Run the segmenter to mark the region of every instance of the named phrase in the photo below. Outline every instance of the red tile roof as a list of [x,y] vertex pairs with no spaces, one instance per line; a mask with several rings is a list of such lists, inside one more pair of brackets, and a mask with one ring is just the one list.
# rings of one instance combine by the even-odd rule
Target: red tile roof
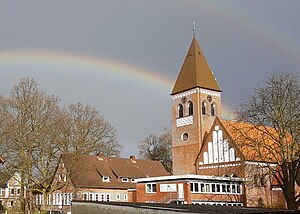
[[224,126],[232,139],[237,146],[240,151],[244,156],[245,160],[257,161],[272,162],[276,162],[280,161],[280,155],[275,150],[281,146],[277,142],[277,134],[275,129],[270,127],[262,126],[257,126],[247,123],[223,120],[222,122]]
[[[101,156],[79,155],[68,154],[64,154],[61,159],[70,175],[69,176],[72,182],[75,187],[88,188],[119,188],[124,189],[131,188],[135,188],[135,183],[132,183],[131,180],[132,179],[156,176],[163,176],[168,175],[162,164],[158,161],[145,160],[120,158],[109,158]],[[103,176],[110,176],[110,182],[104,182],[102,179]],[[127,182],[122,182],[122,178],[127,178],[130,180]]]

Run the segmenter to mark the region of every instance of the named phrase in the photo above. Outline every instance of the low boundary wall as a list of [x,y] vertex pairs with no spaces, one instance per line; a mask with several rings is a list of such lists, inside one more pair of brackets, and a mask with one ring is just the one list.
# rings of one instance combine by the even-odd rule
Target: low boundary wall
[[170,204],[144,203],[106,202],[79,201],[72,201],[72,205],[71,208],[72,214],[172,214],[191,213],[214,214],[250,214],[254,214],[258,213],[263,214],[269,213],[267,214],[291,214],[300,213],[299,211],[286,210],[270,209],[252,208],[224,206],[210,205],[188,205]]

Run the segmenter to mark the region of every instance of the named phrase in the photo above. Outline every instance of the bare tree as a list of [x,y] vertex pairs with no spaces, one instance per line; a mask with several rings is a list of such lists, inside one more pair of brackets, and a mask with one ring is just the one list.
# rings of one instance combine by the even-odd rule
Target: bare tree
[[[25,212],[26,202],[29,210],[32,208],[33,197],[33,192],[38,192],[43,194],[45,203],[49,193],[62,186],[51,186],[54,172],[60,155],[64,152],[74,152],[78,154],[103,153],[108,156],[119,156],[122,146],[116,141],[116,131],[109,122],[105,121],[98,113],[95,109],[88,106],[83,106],[79,103],[70,105],[64,108],[60,108],[58,98],[48,95],[43,91],[39,89],[37,84],[32,78],[22,78],[18,84],[13,87],[8,98],[0,97],[0,148],[1,146],[0,154],[6,161],[5,167],[6,171],[12,175],[17,171],[21,176],[20,182],[22,187],[20,196],[22,210]],[[29,192],[28,197],[25,198],[25,190]]]
[[[2,155],[6,160],[6,170],[11,174],[17,171],[21,176],[21,202],[22,210],[25,211],[25,186],[29,192],[30,198],[34,187],[39,181],[50,177],[54,166],[50,164],[56,159],[55,142],[52,137],[55,136],[56,127],[55,123],[58,117],[59,108],[58,105],[58,99],[53,96],[49,96],[44,92],[38,89],[36,82],[32,79],[28,78],[22,78],[19,83],[13,87],[10,94],[10,98],[2,98],[0,103],[2,123],[1,130],[1,149]],[[29,210],[31,206],[30,200],[28,202]]]
[[110,157],[115,156],[119,156],[122,148],[122,146],[116,139],[116,131],[114,127],[107,121],[101,116],[98,113],[95,109],[90,106],[84,106],[80,103],[68,105],[63,111],[63,117],[61,125],[62,134],[61,137],[62,147],[62,152],[66,153],[87,154],[94,154],[101,153],[106,156]]
[[171,131],[168,130],[164,128],[162,131],[162,134],[158,136],[154,134],[151,134],[146,138],[139,143],[139,157],[143,159],[147,159],[161,161],[163,165],[166,169],[168,172],[172,173],[172,144]]
[[295,191],[295,184],[299,175],[300,153],[300,143],[299,139],[300,131],[300,86],[296,76],[290,73],[275,73],[269,77],[263,86],[256,88],[254,92],[248,100],[237,109],[238,119],[251,124],[251,130],[247,133],[258,133],[256,134],[249,134],[244,137],[252,148],[259,156],[261,160],[267,163],[271,162],[276,163],[277,167],[269,168],[274,172],[273,174],[282,191],[289,209],[297,209],[300,204],[300,194]]

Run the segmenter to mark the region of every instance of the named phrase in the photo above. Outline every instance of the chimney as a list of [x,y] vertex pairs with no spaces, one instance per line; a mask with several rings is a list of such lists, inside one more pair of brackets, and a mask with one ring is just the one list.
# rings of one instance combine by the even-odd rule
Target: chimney
[[96,156],[97,156],[98,160],[103,161],[104,159],[103,160],[103,155],[100,151]]
[[3,165],[5,161],[0,155],[0,164]]
[[132,155],[131,154],[130,159],[133,163],[136,163],[136,159],[134,155]]

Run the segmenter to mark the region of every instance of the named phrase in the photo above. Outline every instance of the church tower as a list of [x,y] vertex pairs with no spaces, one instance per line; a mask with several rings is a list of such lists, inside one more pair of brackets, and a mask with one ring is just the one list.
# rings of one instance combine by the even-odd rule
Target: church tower
[[172,144],[173,166],[173,175],[188,174],[196,174],[196,169],[195,162],[201,148],[203,140],[209,131],[216,116],[221,116],[221,90],[196,39],[194,34],[191,44],[184,61],[179,74],[175,83],[171,94],[172,98]]

